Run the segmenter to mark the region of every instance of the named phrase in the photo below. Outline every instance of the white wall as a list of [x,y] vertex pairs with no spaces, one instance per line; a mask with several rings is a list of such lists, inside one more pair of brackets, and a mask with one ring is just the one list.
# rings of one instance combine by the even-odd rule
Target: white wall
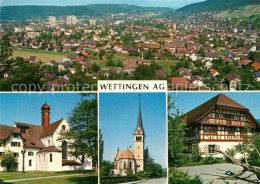
[[44,137],[40,139],[46,147],[48,147],[54,145],[53,140],[53,135],[49,135],[49,136]]
[[[215,145],[220,148],[221,151],[226,151],[228,149],[232,148],[240,143],[236,142],[200,142],[199,145],[200,148],[203,153],[205,149],[205,145],[207,147],[209,145]],[[213,155],[211,156],[221,158],[225,157],[223,155],[219,153],[220,154],[209,154],[205,155],[204,153],[203,157]],[[235,155],[235,158],[240,158],[242,155],[238,153],[238,154]]]
[[[37,170],[42,171],[61,171],[62,169],[62,153],[60,152],[46,152],[44,153],[38,153],[37,156]],[[50,162],[50,154],[52,154],[52,162]]]

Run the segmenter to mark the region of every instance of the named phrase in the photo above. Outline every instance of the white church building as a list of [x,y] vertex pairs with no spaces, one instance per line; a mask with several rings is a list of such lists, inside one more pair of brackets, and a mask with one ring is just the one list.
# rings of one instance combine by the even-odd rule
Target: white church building
[[[59,138],[61,130],[65,131],[69,129],[69,125],[65,119],[62,119],[50,124],[50,106],[45,103],[41,108],[42,125],[40,126],[25,123],[15,122],[13,126],[0,125],[0,161],[2,155],[9,151],[11,151],[17,159],[18,163],[18,167],[15,171],[22,171],[23,161],[23,156],[21,152],[22,150],[26,151],[24,159],[25,171],[32,171],[36,170],[41,171],[55,171],[74,170],[83,169],[88,170],[92,169],[92,158],[85,156],[84,163],[81,163],[82,158],[77,158],[71,155],[68,147],[68,140],[60,140]],[[0,166],[0,171],[3,171],[5,169]]]

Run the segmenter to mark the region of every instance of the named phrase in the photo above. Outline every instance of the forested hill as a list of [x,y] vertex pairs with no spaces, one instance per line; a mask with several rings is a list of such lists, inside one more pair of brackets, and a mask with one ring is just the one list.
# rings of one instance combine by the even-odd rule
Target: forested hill
[[109,14],[128,13],[126,14],[130,15],[148,13],[148,12],[155,13],[159,13],[163,14],[172,10],[171,8],[155,7],[142,7],[133,5],[115,4],[92,4],[94,5],[72,6],[3,6],[1,10],[1,20],[21,20],[39,17],[55,16],[68,15],[73,15],[80,16],[84,15],[96,17],[100,17],[105,16]]
[[195,13],[204,12],[223,11],[226,10],[233,10],[250,5],[253,5],[260,4],[260,0],[207,0],[202,2],[191,4],[179,9],[176,11],[183,12]]

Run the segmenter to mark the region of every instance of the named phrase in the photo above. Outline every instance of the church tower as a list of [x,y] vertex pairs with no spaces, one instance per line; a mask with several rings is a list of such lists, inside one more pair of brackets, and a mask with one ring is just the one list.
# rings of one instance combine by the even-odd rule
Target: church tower
[[134,154],[136,162],[136,172],[144,171],[144,167],[145,149],[144,151],[145,143],[145,133],[142,121],[141,109],[140,96],[139,94],[139,108],[138,115],[137,124],[134,135]]
[[41,114],[42,118],[42,126],[44,130],[50,125],[50,107],[46,102],[45,100],[45,104],[42,105],[41,110],[42,110]]

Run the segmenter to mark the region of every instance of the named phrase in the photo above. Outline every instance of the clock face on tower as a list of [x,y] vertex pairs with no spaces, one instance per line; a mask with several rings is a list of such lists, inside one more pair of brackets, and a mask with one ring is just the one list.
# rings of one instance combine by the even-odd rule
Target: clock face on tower
[[140,128],[139,130],[138,128],[137,133],[140,134],[141,132]]

